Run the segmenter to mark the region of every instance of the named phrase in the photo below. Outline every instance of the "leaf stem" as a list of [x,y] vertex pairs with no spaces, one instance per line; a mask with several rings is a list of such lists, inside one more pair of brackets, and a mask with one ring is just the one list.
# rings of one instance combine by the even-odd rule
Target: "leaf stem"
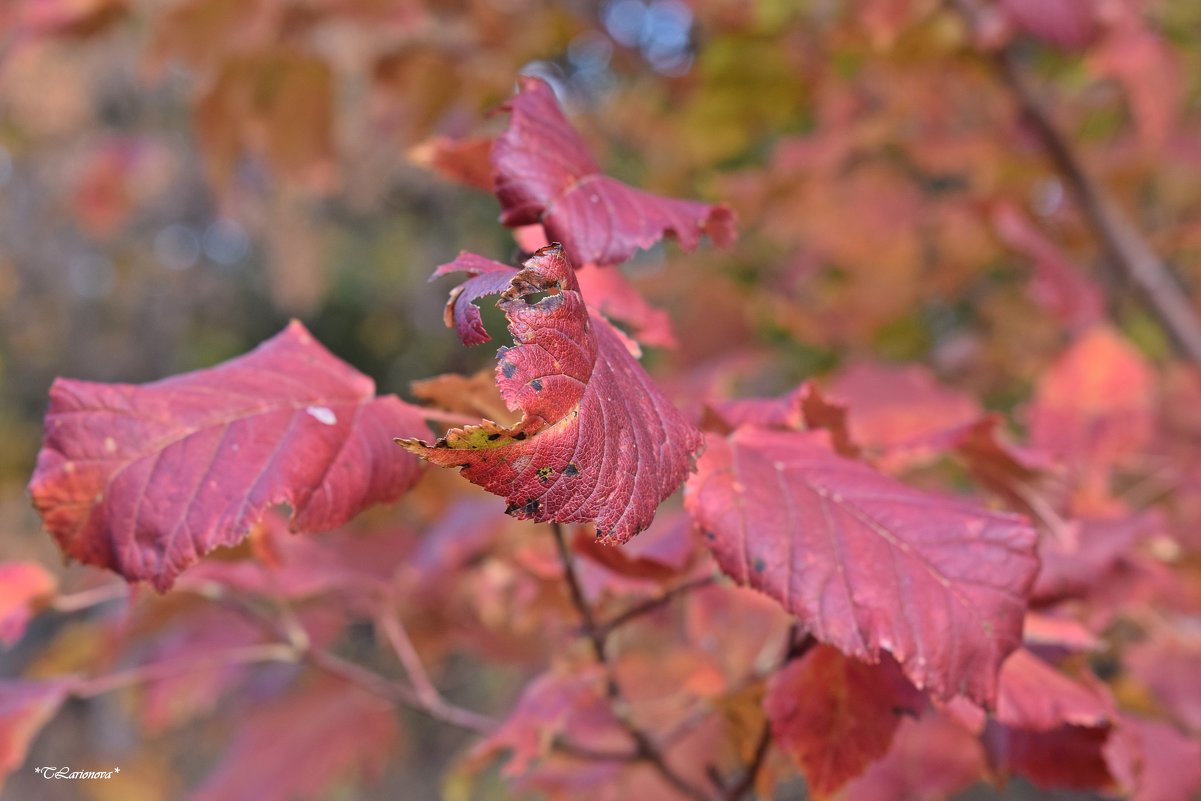
[[677,597],[687,593],[713,584],[717,579],[717,574],[711,574],[684,582],[669,589],[657,597],[647,600],[632,607],[619,614],[607,622],[599,626],[599,631],[602,637],[607,640],[608,636],[616,629],[639,617],[653,612],[669,603]]

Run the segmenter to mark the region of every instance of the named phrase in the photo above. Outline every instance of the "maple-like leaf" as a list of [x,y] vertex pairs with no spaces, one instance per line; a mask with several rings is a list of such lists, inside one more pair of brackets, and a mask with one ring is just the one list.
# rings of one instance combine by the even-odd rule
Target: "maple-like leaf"
[[21,681],[6,680],[0,682],[0,788],[5,777],[23,763],[30,744],[44,725],[53,717],[66,699],[71,687],[71,681]]
[[501,108],[511,113],[509,125],[493,146],[492,157],[496,194],[502,206],[501,222],[509,227],[542,223],[550,240],[562,242],[573,264],[611,265],[627,260],[637,249],[648,248],[667,234],[676,238],[685,251],[694,250],[703,232],[720,246],[729,246],[737,236],[733,213],[725,206],[662,197],[630,187],[603,174],[584,143],[563,114],[549,85],[539,78],[521,76],[520,91]]
[[987,512],[961,501],[909,488],[863,464],[835,455],[821,434],[774,431],[750,427],[737,429],[729,438],[710,438],[697,472],[686,488],[686,504],[724,573],[770,595],[801,620],[816,637],[859,659],[874,661],[890,651],[913,683],[943,698],[962,693],[987,704],[994,699],[999,665],[1019,643],[1026,596],[1036,571],[1035,533],[1021,518]]
[[258,801],[286,801],[300,797],[310,797],[344,773],[355,768],[372,776],[381,774],[399,734],[396,716],[390,704],[354,685],[333,679],[314,682],[251,712],[240,727],[220,765],[190,797],[188,801],[235,801],[252,797]]
[[286,503],[294,509],[290,527],[298,532],[336,528],[368,505],[395,500],[416,481],[419,463],[390,449],[389,438],[398,431],[414,433],[424,429],[420,411],[391,396],[375,397],[373,382],[325,350],[299,323],[295,322],[252,352],[218,366],[139,386],[58,379],[52,388],[44,441],[29,488],[45,525],[70,557],[117,571],[130,580],[149,580],[161,591],[170,587],[178,574],[212,548],[239,542],[270,506]]
[[[523,418],[511,428],[490,421],[451,430],[432,446],[416,438],[398,440],[405,448],[439,466],[458,467],[465,478],[507,499],[510,515],[539,522],[596,522],[598,537],[622,543],[649,525],[659,504],[680,486],[703,440],[664,396],[630,353],[636,346],[584,303],[574,272],[558,244],[538,251],[519,273],[482,270],[451,296],[454,306],[501,288],[495,276],[509,276],[497,305],[505,312],[516,346],[500,349],[496,380],[509,408],[523,410]],[[450,314],[464,341],[478,336],[470,312]],[[547,295],[532,303],[532,295]]]
[[20,639],[31,616],[33,606],[40,600],[54,593],[57,581],[40,565],[33,562],[0,562],[0,644],[8,646]]
[[824,798],[855,777],[887,752],[902,714],[918,715],[926,699],[903,677],[895,662],[888,658],[873,666],[847,657],[833,647],[819,646],[801,659],[789,663],[770,680],[764,704],[775,742],[795,759],[804,773],[812,798]]

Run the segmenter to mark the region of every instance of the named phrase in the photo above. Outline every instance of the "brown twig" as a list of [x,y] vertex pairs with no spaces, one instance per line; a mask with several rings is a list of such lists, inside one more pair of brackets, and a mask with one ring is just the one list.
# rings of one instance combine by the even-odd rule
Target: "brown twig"
[[495,728],[496,722],[487,716],[451,705],[435,687],[426,672],[419,656],[398,616],[386,611],[378,617],[377,622],[405,670],[418,699],[431,714],[435,714],[447,722],[481,733],[490,731]]
[[633,742],[635,749],[633,756],[636,760],[645,762],[652,766],[666,782],[684,795],[696,801],[711,801],[707,792],[691,783],[670,766],[661,750],[648,733],[630,719],[625,712],[627,704],[606,653],[606,631],[597,624],[592,609],[585,599],[562,528],[558,523],[551,523],[551,528],[572,602],[581,618],[584,635],[589,640],[596,660],[606,673],[606,690],[616,718]]
[[124,582],[115,582],[97,586],[90,589],[70,594],[60,595],[51,602],[50,606],[53,610],[64,613],[70,613],[80,611],[115,600],[128,598],[131,592],[130,585]]
[[[1142,293],[1152,314],[1167,332],[1181,353],[1195,363],[1201,366],[1201,317],[1171,270],[1155,253],[1146,239],[1129,220],[1104,187],[1092,177],[1069,141],[1058,127],[1050,110],[1024,75],[1018,60],[1010,47],[1004,46],[991,55],[991,62],[1055,167],[1076,199],[1085,219],[1113,262]],[[973,31],[978,27],[978,8],[969,0],[955,0],[955,5]]]
[[621,613],[605,623],[599,625],[599,633],[605,640],[615,630],[637,618],[655,611],[681,595],[713,584],[717,578],[717,574],[712,574],[687,581],[673,587],[656,597],[635,605]]

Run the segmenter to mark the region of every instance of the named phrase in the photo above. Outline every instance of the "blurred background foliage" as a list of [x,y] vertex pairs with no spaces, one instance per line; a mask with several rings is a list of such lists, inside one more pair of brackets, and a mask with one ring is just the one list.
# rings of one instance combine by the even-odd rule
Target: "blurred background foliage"
[[[741,219],[742,237],[734,250],[683,255],[669,242],[623,267],[652,301],[670,312],[681,347],[648,353],[648,362],[678,398],[698,397],[712,387],[769,394],[861,358],[923,361],[949,382],[1008,412],[1021,401],[1072,331],[1072,307],[1048,315],[1047,259],[1062,258],[1099,288],[1108,312],[1151,360],[1166,360],[1171,345],[1104,256],[955,9],[931,0],[568,0],[41,0],[0,0],[0,528],[0,558],[58,559],[25,499],[48,386],[55,375],[141,383],[242,353],[299,316],[322,342],[390,390],[408,396],[408,382],[446,372],[471,372],[492,362],[491,349],[464,350],[441,323],[445,286],[426,284],[430,270],[465,248],[505,260],[517,251],[491,195],[441,179],[427,164],[430,139],[494,133],[502,122],[488,115],[525,71],[550,79],[608,173],[653,192],[730,202]],[[1041,17],[1024,1],[989,4],[998,38],[1008,38],[1091,171],[1108,187],[1190,289],[1201,283],[1201,4],[1168,0],[1048,1]]]

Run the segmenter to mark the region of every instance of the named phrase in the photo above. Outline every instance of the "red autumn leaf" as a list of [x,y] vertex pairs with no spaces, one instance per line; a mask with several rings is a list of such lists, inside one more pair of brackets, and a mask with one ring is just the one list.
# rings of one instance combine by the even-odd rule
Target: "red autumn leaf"
[[795,430],[818,429],[827,431],[837,452],[853,458],[859,454],[859,447],[851,438],[847,418],[847,406],[827,399],[813,383],[805,382],[790,392],[777,398],[749,398],[714,402],[707,407],[703,424],[706,429],[727,433],[740,426],[751,425],[763,428],[778,428]]
[[29,746],[40,730],[56,713],[66,699],[71,686],[70,681],[18,681],[6,680],[0,682],[0,788],[5,777],[25,761]]
[[896,731],[891,748],[885,757],[868,767],[864,774],[847,785],[839,797],[845,801],[933,801],[951,796],[980,779],[985,772],[984,753],[977,739],[957,723],[942,715],[931,713],[916,720],[903,719]]
[[130,580],[149,580],[161,591],[170,587],[178,574],[214,547],[240,542],[268,508],[285,502],[293,508],[291,526],[294,531],[318,531],[337,527],[369,505],[395,500],[416,481],[418,463],[391,450],[388,439],[399,430],[414,433],[424,429],[420,411],[391,396],[375,398],[373,382],[330,354],[296,321],[252,352],[218,366],[139,386],[58,379],[52,388],[45,437],[29,490],[46,526],[67,554],[84,562],[113,569]]
[[831,794],[886,753],[903,714],[917,715],[924,704],[924,697],[908,683],[893,660],[886,659],[877,665],[869,665],[847,657],[834,648],[819,645],[802,659],[793,661],[776,674],[769,683],[764,705],[776,743],[796,760],[806,778],[811,796],[821,798]]
[[1020,28],[1031,35],[1058,46],[1068,48],[1084,47],[1094,40],[1098,31],[1097,19],[1098,11],[1096,0],[1002,0],[1000,6],[1004,13]]
[[862,464],[835,455],[819,435],[740,427],[729,439],[710,438],[696,475],[686,488],[686,506],[703,532],[723,572],[772,596],[822,640],[857,658],[873,662],[890,651],[913,683],[943,698],[962,693],[991,704],[1002,660],[1019,644],[1026,595],[1037,567],[1034,530],[1016,517],[985,512],[959,500],[911,489]]
[[827,394],[835,401],[847,405],[850,436],[856,442],[871,449],[885,449],[899,447],[936,433],[978,420],[984,412],[975,400],[960,392],[942,385],[928,368],[916,364],[901,366],[867,363],[860,363],[842,372],[829,386]]
[[1066,724],[1083,727],[1104,727],[1111,720],[1114,712],[1112,703],[1099,683],[1077,681],[1056,669],[1024,648],[1020,648],[1009,656],[1001,670],[998,697],[995,717],[998,722],[1012,728],[1030,731],[1044,731],[1054,729]]
[[[596,522],[598,537],[623,543],[650,524],[658,504],[680,487],[702,442],[701,434],[691,427],[651,381],[630,352],[631,343],[600,316],[587,310],[572,268],[558,245],[540,250],[510,280],[497,305],[505,312],[516,347],[500,349],[496,380],[509,407],[523,410],[522,420],[509,429],[487,420],[479,425],[453,429],[431,446],[418,439],[397,440],[407,449],[439,466],[457,467],[468,480],[506,498],[510,515],[539,522]],[[461,291],[455,299],[478,296],[479,288]],[[547,292],[541,300],[530,302],[529,297]]]
[[40,565],[33,562],[0,562],[0,644],[10,646],[21,638],[32,613],[32,607],[40,600],[53,594],[56,588],[56,580]]
[[538,677],[527,685],[516,705],[507,718],[496,730],[471,750],[470,759],[477,763],[488,760],[504,751],[510,754],[502,772],[508,776],[518,776],[527,772],[535,762],[549,754],[556,740],[568,734],[574,745],[618,751],[628,748],[628,737],[620,727],[605,699],[603,675],[598,667],[590,666],[568,672],[549,672]]
[[650,347],[674,348],[677,344],[670,318],[664,310],[652,306],[617,268],[599,268],[594,265],[583,265],[577,272],[577,278],[590,306],[609,318],[627,325],[633,338]]
[[[1031,260],[1034,268],[1031,290],[1034,300],[1072,329],[1084,328],[1104,318],[1104,299],[1098,285],[1092,281],[1054,244],[1023,216],[1012,203],[1002,202],[993,209],[992,218],[995,229],[1005,243]],[[1040,5],[1047,6],[1047,0],[1033,0]]]
[[1132,801],[1190,801],[1201,789],[1201,740],[1187,737],[1170,725],[1155,721],[1125,715],[1120,718],[1103,751],[1109,769]]
[[542,223],[550,240],[562,242],[573,264],[611,265],[627,260],[636,250],[650,247],[666,235],[674,236],[686,252],[695,249],[703,232],[719,246],[726,247],[736,238],[734,217],[728,207],[663,197],[633,188],[603,174],[584,143],[563,114],[549,85],[540,79],[522,75],[519,92],[501,108],[512,113],[507,130],[495,141],[492,153],[496,194],[502,206],[501,223],[510,227]]
[[484,326],[479,308],[474,304],[477,299],[502,293],[508,288],[511,280],[519,271],[515,268],[463,250],[452,262],[439,265],[431,275],[430,281],[457,272],[467,273],[468,279],[451,291],[444,313],[444,321],[447,327],[454,328],[465,345],[483,344],[491,339]]
[[1038,385],[1033,403],[1029,410],[1031,444],[1064,460],[1074,472],[1093,476],[1105,473],[1114,463],[1144,447],[1152,435],[1154,415],[1153,374],[1145,359],[1117,332],[1107,326],[1098,326],[1082,334],[1044,375]]
[[447,179],[470,187],[491,191],[493,187],[491,160],[492,142],[490,138],[471,137],[454,140],[444,136],[437,136],[412,148],[408,153],[409,159],[420,166],[427,167]]
[[1040,570],[1032,592],[1032,598],[1041,602],[1051,602],[1072,597],[1083,597],[1089,594],[1122,559],[1130,554],[1138,543],[1161,529],[1162,523],[1160,516],[1151,511],[1139,515],[1109,520],[1086,519],[1073,521],[1057,532],[1043,537],[1039,545]]
[[1064,726],[1048,731],[1028,731],[1007,727],[994,721],[988,721],[981,738],[992,772],[1002,778],[1017,774],[1042,788],[1104,789],[1112,783],[1102,751],[1109,734],[1109,728]]
[[287,801],[300,797],[311,797],[345,773],[356,769],[368,775],[381,775],[399,735],[395,712],[388,702],[340,680],[323,680],[288,694],[264,706],[251,711],[232,740],[225,756],[205,782],[189,797],[189,801],[237,801],[251,797],[259,801]]
[[1201,636],[1184,631],[1179,632],[1163,630],[1145,641],[1131,647],[1125,657],[1126,665],[1131,675],[1148,689],[1152,695],[1173,718],[1195,733],[1201,734]]
[[[606,572],[626,579],[659,582],[670,580],[680,575],[691,565],[697,553],[696,542],[691,533],[691,521],[680,512],[672,516],[660,516],[648,530],[623,548],[612,548],[601,545],[583,529],[578,530],[572,542],[572,550],[591,562],[604,567]],[[584,577],[583,584],[589,583]]]

